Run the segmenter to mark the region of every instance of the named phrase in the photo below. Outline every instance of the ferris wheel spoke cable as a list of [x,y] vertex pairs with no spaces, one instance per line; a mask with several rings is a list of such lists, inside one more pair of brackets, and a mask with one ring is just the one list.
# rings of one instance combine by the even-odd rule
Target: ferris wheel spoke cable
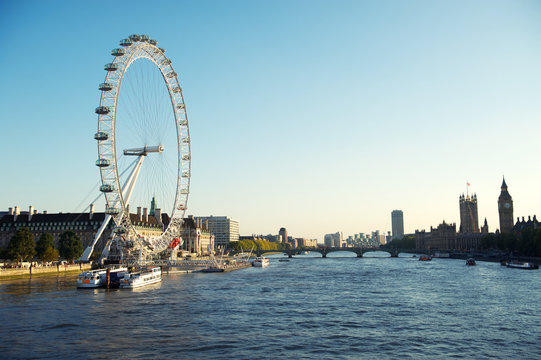
[[[94,200],[89,203],[87,201],[87,199],[93,194],[91,193],[95,193],[96,189],[101,182],[101,178],[91,187],[88,193],[84,198],[77,206],[73,212],[76,213],[82,213],[93,204],[101,197],[104,196],[100,193]],[[130,169],[129,168],[128,166],[120,175],[121,176]],[[86,205],[83,209],[82,207],[84,203],[85,204],[88,203],[90,205]],[[131,165],[133,166],[135,164],[135,160]]]

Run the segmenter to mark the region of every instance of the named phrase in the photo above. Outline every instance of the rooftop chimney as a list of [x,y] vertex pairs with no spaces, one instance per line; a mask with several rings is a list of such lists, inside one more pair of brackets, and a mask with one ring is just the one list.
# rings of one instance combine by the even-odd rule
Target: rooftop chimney
[[37,209],[36,211],[35,209],[33,215],[37,215],[38,213]]
[[31,204],[29,207],[28,220],[30,223],[33,214],[34,212],[34,208]]
[[14,221],[16,221],[18,216],[19,214],[20,216],[20,210],[18,206],[15,206],[14,211]]
[[143,219],[145,223],[148,223],[148,208],[143,208]]
[[43,214],[48,214],[48,212],[49,211],[45,210],[44,209]]
[[142,222],[142,209],[141,207],[137,207],[137,216],[139,221]]
[[89,220],[92,220],[94,213],[94,204],[90,204],[89,216]]
[[12,207],[11,207],[7,210],[9,211],[9,215],[14,215],[14,212]]

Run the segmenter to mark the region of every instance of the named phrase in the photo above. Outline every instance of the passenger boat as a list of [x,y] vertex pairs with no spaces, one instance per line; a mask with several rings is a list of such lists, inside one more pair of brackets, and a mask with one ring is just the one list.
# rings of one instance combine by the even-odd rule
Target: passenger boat
[[265,267],[269,265],[269,259],[264,257],[256,257],[252,263],[252,266],[257,267]]
[[[106,286],[107,277],[107,273],[108,269],[98,269],[96,270],[86,271],[79,274],[77,280],[77,288],[96,288]],[[118,283],[120,277],[123,277],[125,272],[127,272],[127,268],[123,267],[125,268],[111,269],[109,270],[110,274],[110,281],[113,283]]]
[[450,258],[450,254],[448,253],[437,252],[434,254],[434,258]]
[[432,259],[433,258],[429,255],[422,255],[419,257],[419,261],[431,261]]
[[466,260],[466,265],[469,266],[475,266],[476,264],[475,260],[472,258],[470,258]]
[[162,281],[162,272],[160,267],[149,267],[147,268],[143,268],[139,270],[126,273],[123,279],[121,279],[119,287],[127,289],[131,289],[155,283]]
[[524,269],[527,270],[539,269],[539,267],[537,264],[526,262],[523,263],[519,262],[509,262],[507,265],[508,268]]

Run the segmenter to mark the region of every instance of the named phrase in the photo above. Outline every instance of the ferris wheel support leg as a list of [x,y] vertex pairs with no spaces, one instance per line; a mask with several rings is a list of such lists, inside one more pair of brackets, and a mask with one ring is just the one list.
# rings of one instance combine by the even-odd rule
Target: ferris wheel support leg
[[138,178],[145,155],[141,155],[140,154],[139,159],[124,186],[122,190],[122,194],[124,198],[124,201],[126,205],[128,204],[134,189],[137,178]]
[[112,217],[111,215],[106,215],[106,216],[95,237],[91,244],[86,248],[79,260],[85,262],[89,261],[91,255],[95,245],[109,223]]
[[[134,188],[136,182],[144,159],[144,155],[140,155],[139,159],[122,189],[122,194],[125,198],[125,203],[128,203]],[[94,240],[92,244],[92,248],[87,256],[89,257],[95,244],[99,238],[110,221],[112,217],[111,215],[107,215]],[[100,262],[107,258],[113,238],[112,235],[108,240],[103,250],[100,258]],[[88,247],[83,256],[84,257],[86,252],[88,249]]]

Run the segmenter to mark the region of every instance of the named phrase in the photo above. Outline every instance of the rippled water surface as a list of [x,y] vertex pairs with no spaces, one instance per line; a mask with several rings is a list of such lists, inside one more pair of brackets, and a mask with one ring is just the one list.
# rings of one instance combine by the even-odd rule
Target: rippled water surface
[[324,259],[311,254],[281,262],[282,255],[272,257],[269,268],[251,268],[229,273],[166,274],[162,283],[135,290],[76,290],[74,275],[0,282],[0,358],[81,358],[104,359],[112,358],[135,359],[162,358],[185,359],[276,358],[291,359],[356,359],[360,358],[419,359],[473,358],[478,359],[541,358],[541,272],[508,269],[496,263],[479,262],[476,267],[467,267],[463,260],[435,259],[431,262],[420,262],[415,258],[354,258],[347,252]]

